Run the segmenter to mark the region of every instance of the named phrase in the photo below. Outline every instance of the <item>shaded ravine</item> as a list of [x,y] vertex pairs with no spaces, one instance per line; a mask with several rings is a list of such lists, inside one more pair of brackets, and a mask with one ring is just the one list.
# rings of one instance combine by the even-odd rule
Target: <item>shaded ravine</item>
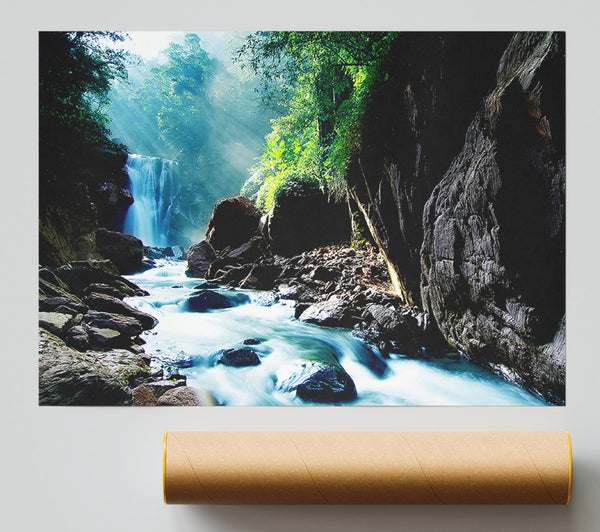
[[[356,384],[357,399],[348,404],[359,405],[545,405],[545,401],[521,388],[479,367],[457,354],[450,354],[444,357],[412,359],[395,352],[387,362],[388,368],[382,376],[380,355],[345,329],[333,329],[307,324],[294,319],[293,301],[277,301],[271,292],[243,290],[250,298],[250,302],[236,307],[205,312],[188,312],[186,301],[202,280],[185,277],[185,262],[157,260],[157,267],[127,278],[149,292],[150,296],[129,298],[127,302],[159,319],[157,327],[144,334],[146,353],[153,357],[153,365],[185,374],[188,386],[208,389],[222,405],[307,405],[294,392],[283,391],[280,385],[305,363],[324,353],[333,353]],[[216,364],[216,355],[219,350],[242,346],[247,338],[261,341],[252,347],[260,357],[261,365],[239,368]],[[364,364],[365,358],[379,368],[378,376]],[[217,292],[228,295],[232,290],[218,287]]]

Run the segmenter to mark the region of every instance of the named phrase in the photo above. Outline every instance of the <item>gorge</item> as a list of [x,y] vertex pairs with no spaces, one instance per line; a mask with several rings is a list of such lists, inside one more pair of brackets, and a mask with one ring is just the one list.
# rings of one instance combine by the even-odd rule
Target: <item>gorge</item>
[[[65,191],[84,207],[58,209],[55,202],[40,206],[40,280],[40,310],[49,314],[41,327],[66,342],[66,349],[129,351],[144,358],[145,371],[120,384],[124,404],[370,404],[417,405],[565,404],[565,34],[548,32],[514,33],[414,33],[365,35],[359,70],[317,70],[313,124],[290,114],[274,122],[265,152],[243,189],[246,197],[222,197],[213,207],[204,238],[196,238],[184,261],[174,260],[170,248],[181,244],[183,204],[198,201],[180,182],[174,160],[128,154],[113,158],[111,174],[101,169],[93,184]],[[292,36],[269,32],[254,39],[271,39],[269,49],[303,57],[293,46],[346,46],[337,34]],[[103,312],[146,322],[153,327],[134,327],[133,334],[97,332],[115,330],[123,320],[96,316]],[[190,397],[182,403],[160,403],[163,393],[187,387]],[[300,141],[284,129],[296,120],[305,125]],[[54,296],[69,300],[61,305],[46,301]],[[118,262],[125,252],[135,260]],[[381,57],[369,59],[374,48]],[[331,81],[332,91],[320,90]]]

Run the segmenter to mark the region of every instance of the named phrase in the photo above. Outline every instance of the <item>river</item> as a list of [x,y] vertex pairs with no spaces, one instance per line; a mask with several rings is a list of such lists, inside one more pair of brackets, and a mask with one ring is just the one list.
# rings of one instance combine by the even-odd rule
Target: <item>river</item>
[[[150,296],[127,298],[128,303],[156,317],[160,323],[152,330],[144,333],[146,353],[153,357],[152,365],[186,375],[188,386],[209,390],[221,405],[295,405],[306,404],[291,392],[282,391],[277,386],[298,368],[302,361],[324,351],[333,352],[356,385],[357,399],[349,404],[358,405],[545,405],[544,400],[480,367],[454,352],[442,357],[409,358],[399,353],[392,354],[385,375],[376,374],[361,362],[360,355],[373,350],[347,330],[326,328],[304,323],[294,319],[293,301],[277,301],[270,292],[243,290],[250,298],[250,302],[232,308],[202,312],[188,312],[186,300],[202,280],[185,277],[185,262],[165,259],[156,261],[157,267],[127,277],[149,292]],[[250,346],[260,355],[261,365],[237,368],[214,363],[218,350],[241,346],[246,339],[259,340],[260,344]],[[218,292],[226,294],[232,290],[219,287]]]

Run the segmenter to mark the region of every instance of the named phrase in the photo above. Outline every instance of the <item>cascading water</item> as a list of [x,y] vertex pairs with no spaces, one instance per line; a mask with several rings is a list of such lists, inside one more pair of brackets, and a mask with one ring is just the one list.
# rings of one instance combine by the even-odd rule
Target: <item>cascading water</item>
[[171,244],[168,240],[170,229],[172,202],[179,189],[177,166],[175,161],[133,154],[129,154],[127,159],[126,168],[130,181],[134,202],[129,208],[126,215],[123,232],[130,234],[140,239],[147,246],[165,247]]
[[[462,358],[456,353],[437,358],[412,359],[396,352],[386,361],[387,371],[383,374],[371,370],[360,356],[367,346],[349,330],[321,327],[296,320],[291,302],[275,301],[270,292],[241,291],[249,296],[249,302],[236,307],[204,312],[190,312],[185,303],[201,280],[185,276],[185,262],[158,259],[155,268],[127,277],[149,292],[149,296],[128,298],[128,303],[156,317],[159,322],[156,328],[144,334],[146,354],[152,356],[155,367],[177,367],[177,372],[186,375],[188,386],[209,390],[222,405],[293,405],[304,404],[295,394],[279,389],[278,384],[299,366],[326,350],[332,351],[355,383],[358,396],[353,405],[544,405],[543,400]],[[259,366],[234,368],[215,363],[215,353],[222,349],[241,346],[247,338],[258,339],[259,344],[251,346],[262,358]],[[231,289],[221,287],[213,290],[225,294],[231,293]]]

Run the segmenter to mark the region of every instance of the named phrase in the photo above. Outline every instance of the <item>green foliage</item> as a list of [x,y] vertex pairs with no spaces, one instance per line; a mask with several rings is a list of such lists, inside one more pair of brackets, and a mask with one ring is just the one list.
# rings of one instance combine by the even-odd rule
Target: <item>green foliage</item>
[[362,32],[260,32],[250,35],[238,52],[238,58],[262,77],[265,103],[284,109],[284,115],[272,121],[272,131],[267,137],[263,156],[242,192],[254,196],[262,210],[268,210],[274,205],[274,197],[280,187],[299,176],[309,176],[317,180],[325,193],[340,200],[346,194],[344,178],[349,162],[359,145],[363,117],[377,81],[382,76],[381,65],[398,37],[398,33]]
[[272,113],[259,109],[254,90],[256,85],[254,76],[248,77],[237,68],[211,56],[206,52],[198,34],[186,34],[183,43],[171,43],[165,52],[167,59],[165,64],[139,65],[131,68],[130,84],[117,84],[113,91],[111,114],[113,118],[113,133],[125,140],[132,150],[138,153],[175,159],[179,162],[180,174],[187,183],[196,188],[207,204],[207,217],[215,201],[225,196],[237,194],[247,175],[247,171],[260,153],[261,140],[267,131]]
[[124,52],[105,46],[107,41],[117,42],[124,38],[115,32],[39,32],[39,111],[40,165],[40,189],[42,196],[73,185],[72,181],[85,175],[84,171],[93,149],[114,150],[118,148],[107,139],[109,119],[105,111],[112,80],[126,77]]

